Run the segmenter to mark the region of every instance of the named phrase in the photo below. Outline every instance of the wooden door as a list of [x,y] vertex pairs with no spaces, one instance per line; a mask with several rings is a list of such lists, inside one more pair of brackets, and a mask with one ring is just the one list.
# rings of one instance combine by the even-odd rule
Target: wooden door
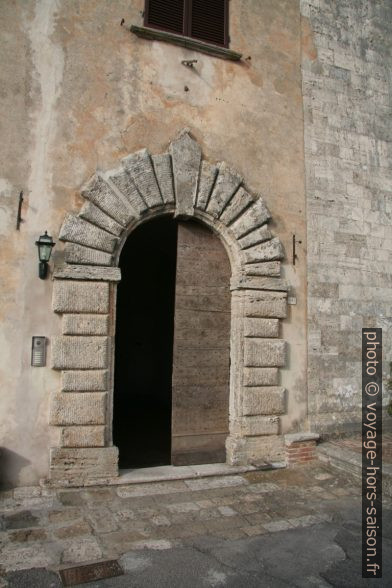
[[202,225],[193,221],[178,222],[177,254],[172,383],[172,445],[171,454],[172,464],[178,465],[225,462],[225,443],[229,427],[229,379],[230,357],[230,264],[223,246],[218,237]]

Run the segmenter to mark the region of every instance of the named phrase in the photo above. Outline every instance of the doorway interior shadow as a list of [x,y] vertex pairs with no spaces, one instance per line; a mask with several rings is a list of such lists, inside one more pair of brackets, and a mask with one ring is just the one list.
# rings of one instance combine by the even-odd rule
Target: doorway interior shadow
[[119,468],[124,469],[157,466],[171,464],[171,400],[176,263],[177,230],[176,221],[171,217],[165,216],[143,223],[131,233],[123,248],[120,259],[122,279],[118,287],[116,318],[113,442],[119,449]]

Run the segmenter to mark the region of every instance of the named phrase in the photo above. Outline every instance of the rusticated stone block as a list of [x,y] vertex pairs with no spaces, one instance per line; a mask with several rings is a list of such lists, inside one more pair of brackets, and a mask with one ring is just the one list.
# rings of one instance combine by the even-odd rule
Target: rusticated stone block
[[108,372],[105,370],[68,370],[62,372],[62,391],[105,391],[108,387]]
[[123,166],[132,178],[143,199],[149,208],[155,207],[163,204],[163,202],[159,189],[152,164],[149,153],[146,149],[143,149],[127,157],[122,160]]
[[266,261],[268,262],[255,263],[246,265],[242,268],[246,275],[251,276],[273,276],[280,277],[280,271],[281,265],[280,261]]
[[287,314],[287,294],[280,292],[254,292],[246,297],[244,308],[244,313],[246,317],[258,317],[285,318]]
[[183,132],[178,139],[172,142],[169,149],[172,156],[174,180],[176,199],[176,216],[183,215],[192,215],[194,204],[196,197],[201,158],[201,150],[199,145],[191,138],[187,132]]
[[270,240],[263,243],[261,243],[243,251],[243,253],[246,263],[253,263],[257,262],[279,260],[284,258],[284,252],[282,244],[278,238],[274,238]]
[[274,415],[285,413],[285,389],[282,387],[265,386],[267,387],[249,387],[244,389],[243,394],[243,415]]
[[66,242],[64,249],[64,257],[66,262],[72,264],[92,265],[105,266],[110,266],[112,263],[112,255],[108,253],[99,250],[93,249],[76,244]]
[[226,443],[227,457],[230,464],[237,465],[254,464],[256,465],[274,462],[282,462],[285,458],[285,450],[283,437],[279,435],[269,435],[271,436],[253,437],[229,437]]
[[256,339],[246,338],[244,342],[244,365],[248,367],[265,367],[272,366],[277,367],[284,366],[286,361],[286,345],[284,340]]
[[50,413],[50,425],[101,425],[105,424],[106,405],[106,392],[84,392],[74,393],[70,392],[68,393],[60,393],[52,395]]
[[90,201],[86,201],[83,206],[78,216],[86,220],[91,223],[96,225],[108,232],[116,236],[120,236],[123,230],[123,226],[117,222]]
[[73,265],[69,264],[56,269],[54,273],[54,278],[58,279],[77,280],[97,280],[111,282],[117,282],[121,280],[121,272],[120,268],[116,267],[79,265]]
[[237,289],[241,289],[250,290],[250,289],[257,290],[288,291],[288,286],[286,281],[280,278],[270,277],[256,276],[240,275],[238,276],[233,276],[230,282],[231,290]]
[[105,426],[99,425],[95,425],[91,426],[69,426],[62,429],[61,438],[62,447],[103,447],[105,444]]
[[108,361],[108,337],[94,336],[64,336],[60,337],[54,337],[52,341],[52,367],[55,369],[102,369],[107,367]]
[[67,214],[60,231],[59,240],[68,241],[96,249],[111,253],[113,252],[118,242],[118,238],[81,218],[68,214]]
[[279,375],[278,368],[267,368],[249,367],[245,367],[243,374],[243,382],[244,386],[273,386],[278,384],[279,379]]
[[62,333],[66,335],[105,335],[108,333],[109,323],[109,316],[107,315],[70,314],[64,314],[62,322]]
[[154,170],[162,197],[164,202],[169,204],[175,202],[173,178],[171,156],[167,153],[155,155],[152,158]]
[[275,416],[245,416],[237,418],[233,423],[233,434],[247,437],[246,436],[276,435],[279,431],[279,417]]
[[55,280],[53,287],[53,311],[61,313],[88,313],[107,314],[109,310],[109,284],[105,282],[88,282],[68,280]]
[[105,181],[99,176],[94,176],[82,190],[82,196],[89,200],[105,212],[111,217],[123,226],[126,227],[134,216],[132,208],[126,198],[121,198],[119,193],[115,193]]
[[135,211],[139,215],[149,209],[136,187],[134,182],[131,177],[123,167],[116,170],[113,170],[106,175],[106,180],[109,184],[112,183],[127,199]]
[[50,478],[53,483],[57,483],[65,485],[73,485],[77,486],[86,481],[109,478],[118,476],[118,448],[114,447],[90,448],[52,448],[50,454]]
[[279,319],[267,318],[244,318],[244,333],[245,337],[279,337]]
[[271,216],[263,200],[259,198],[236,219],[230,226],[230,228],[236,237],[238,239],[250,232],[250,231],[259,227],[268,221],[271,217]]
[[217,166],[211,164],[205,161],[202,161],[201,164],[199,182],[197,195],[196,202],[196,208],[201,210],[205,210],[209,200],[218,172]]
[[224,224],[228,226],[238,218],[247,208],[250,204],[254,202],[254,198],[242,187],[240,187],[224,210],[220,217],[220,219]]
[[218,218],[233,195],[239,187],[243,180],[243,178],[236,172],[230,168],[227,164],[223,162],[218,166],[219,172],[210,198],[207,207],[206,211],[216,218]]
[[259,227],[240,239],[239,242],[241,248],[244,249],[269,240],[273,237],[267,225],[262,225],[264,226]]

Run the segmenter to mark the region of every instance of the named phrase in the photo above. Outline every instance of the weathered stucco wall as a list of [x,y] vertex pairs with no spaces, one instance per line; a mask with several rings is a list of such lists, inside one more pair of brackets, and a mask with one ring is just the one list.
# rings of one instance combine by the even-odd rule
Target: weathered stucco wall
[[[156,41],[141,40],[129,32],[130,24],[142,24],[143,0],[110,2],[106,0],[80,0],[71,3],[59,0],[18,1],[1,5],[2,40],[0,50],[6,65],[1,72],[1,220],[1,348],[0,445],[7,460],[13,451],[13,468],[6,474],[19,484],[29,484],[48,474],[49,447],[57,444],[57,429],[49,427],[49,397],[60,388],[59,375],[49,368],[30,368],[31,335],[44,335],[49,338],[60,333],[59,319],[51,310],[52,282],[38,280],[35,240],[46,228],[56,241],[65,212],[80,209],[79,187],[98,169],[105,170],[115,167],[124,156],[146,146],[153,154],[164,150],[181,128],[188,127],[203,149],[204,158],[214,161],[224,160],[244,176],[248,190],[262,194],[274,220],[271,228],[286,248],[284,274],[296,297],[280,336],[288,342],[289,359],[280,384],[288,389],[288,414],[282,418],[284,432],[303,428],[307,408],[306,385],[306,251],[301,72],[300,12],[298,0],[231,0],[230,5],[231,48],[244,54],[242,62],[234,63]],[[24,190],[23,220],[20,231],[15,230],[19,190]],[[296,266],[291,265],[291,245],[294,232],[300,242]],[[193,70],[181,64],[182,59],[198,59]],[[62,245],[57,243],[54,257],[60,260]]]
[[[391,92],[392,3],[363,0],[353,1],[301,0],[303,42],[303,92],[304,96],[308,241],[308,293],[309,407],[311,428],[319,432],[343,432],[359,426],[361,401],[361,327],[383,327],[384,381],[390,377],[390,362],[392,358],[392,229],[392,143]],[[386,388],[383,398],[388,401]]]

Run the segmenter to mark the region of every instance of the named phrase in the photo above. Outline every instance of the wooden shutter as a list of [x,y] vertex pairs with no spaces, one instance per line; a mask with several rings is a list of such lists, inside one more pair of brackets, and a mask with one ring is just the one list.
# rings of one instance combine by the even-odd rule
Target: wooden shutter
[[185,0],[148,0],[146,4],[145,24],[151,27],[169,31],[179,34],[183,34],[184,30],[184,6]]
[[189,36],[214,44],[227,46],[228,42],[227,34],[228,10],[228,4],[227,0],[191,0],[191,19]]

